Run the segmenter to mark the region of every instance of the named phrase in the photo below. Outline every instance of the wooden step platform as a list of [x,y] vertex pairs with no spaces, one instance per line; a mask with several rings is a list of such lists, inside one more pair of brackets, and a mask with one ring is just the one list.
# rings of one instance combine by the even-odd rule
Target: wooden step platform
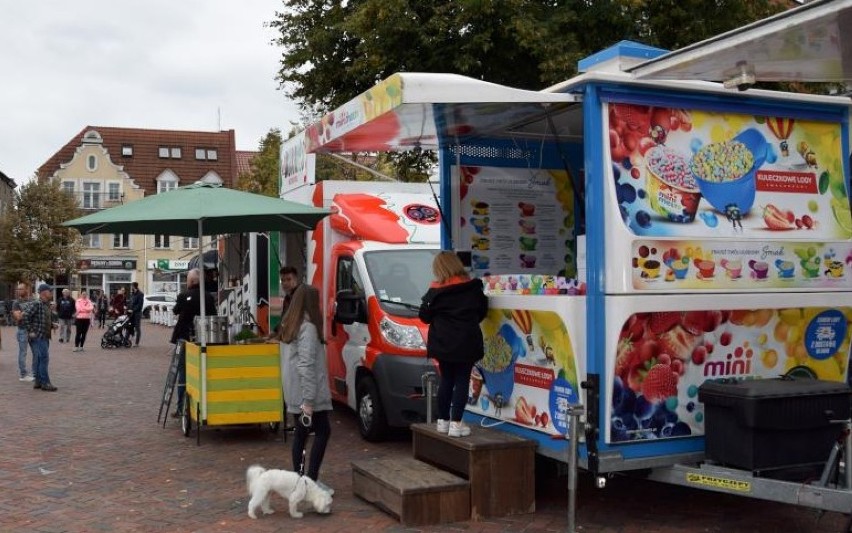
[[399,519],[402,524],[406,526],[437,524],[470,520],[470,495],[469,484],[466,480],[413,458],[388,458],[353,461],[353,491],[355,495],[373,504]]
[[471,426],[471,436],[455,438],[437,432],[435,424],[412,424],[414,458],[421,460],[459,475],[470,481],[471,519],[477,519],[535,512],[535,451],[537,444],[533,441],[497,430]]

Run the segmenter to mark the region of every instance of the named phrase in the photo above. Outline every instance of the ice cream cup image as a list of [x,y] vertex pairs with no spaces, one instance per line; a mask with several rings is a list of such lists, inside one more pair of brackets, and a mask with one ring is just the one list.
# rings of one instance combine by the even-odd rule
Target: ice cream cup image
[[538,239],[532,237],[524,236],[519,236],[520,249],[524,251],[535,251]]
[[690,168],[703,198],[719,212],[727,213],[732,206],[737,208],[741,216],[745,216],[753,205],[755,197],[755,173],[765,161],[768,144],[762,133],[756,129],[751,128],[744,131],[729,141],[707,144],[697,151],[690,162]]
[[521,266],[523,268],[535,268],[535,266],[537,259],[536,255],[524,254],[520,254]]
[[689,262],[679,261],[673,261],[670,266],[674,274],[675,278],[680,280],[685,279],[688,273],[689,269]]
[[752,271],[752,277],[755,279],[766,279],[768,275],[769,267],[768,263],[762,261],[750,260],[748,264]]
[[523,202],[519,202],[518,205],[522,216],[533,216],[535,213],[536,205],[534,204]]
[[473,227],[475,232],[481,235],[488,235],[490,232],[489,225],[490,217],[483,217],[481,218],[471,217],[470,222]]
[[715,268],[715,262],[711,260],[703,259],[695,259],[694,263],[699,272],[700,277],[705,279],[709,279],[714,276]]
[[489,215],[489,204],[485,202],[474,200],[472,200],[471,203],[474,215]]
[[641,271],[641,277],[648,279],[655,279],[660,276],[661,264],[658,260],[650,259],[640,259],[639,264]]
[[813,257],[808,260],[801,263],[802,268],[802,272],[805,278],[817,278],[820,274],[820,261],[818,257]]
[[786,260],[778,259],[774,262],[777,269],[779,278],[785,279],[789,279],[793,277],[794,273],[794,265],[792,261]]
[[827,270],[825,272],[826,276],[837,278],[842,277],[844,273],[844,265],[842,261],[833,260],[826,263]]
[[521,232],[527,235],[534,235],[536,232],[536,224],[534,220],[522,219],[518,221],[521,231]]
[[731,279],[737,279],[741,277],[742,273],[742,260],[732,260],[722,259],[720,262],[721,266],[725,269],[727,276]]
[[701,197],[701,193],[698,188],[684,156],[675,150],[664,146],[657,146],[650,149],[646,154],[647,169],[646,178],[646,185],[650,206],[655,212],[671,221],[681,223],[689,223],[694,220]]
[[472,263],[474,268],[478,270],[487,270],[490,265],[490,258],[487,256],[473,254],[471,260],[472,258]]

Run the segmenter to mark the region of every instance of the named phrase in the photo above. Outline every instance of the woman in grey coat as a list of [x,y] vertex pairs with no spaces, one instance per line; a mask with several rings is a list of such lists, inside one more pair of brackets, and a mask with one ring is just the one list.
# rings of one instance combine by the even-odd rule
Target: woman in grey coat
[[322,326],[318,290],[303,283],[294,293],[288,310],[282,321],[279,339],[282,343],[282,366],[284,395],[287,412],[295,416],[295,436],[292,448],[293,471],[301,472],[304,451],[309,433],[314,430],[315,437],[306,471],[302,472],[317,482],[320,468],[331,431],[329,417],[332,407],[326,359],[321,332]]

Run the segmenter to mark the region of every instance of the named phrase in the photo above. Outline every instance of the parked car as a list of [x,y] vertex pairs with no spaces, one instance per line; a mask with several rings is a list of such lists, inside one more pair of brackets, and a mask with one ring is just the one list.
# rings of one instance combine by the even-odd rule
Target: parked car
[[150,318],[150,310],[152,305],[159,305],[163,304],[174,305],[176,301],[176,294],[172,293],[154,293],[150,294],[145,294],[143,304],[143,318]]

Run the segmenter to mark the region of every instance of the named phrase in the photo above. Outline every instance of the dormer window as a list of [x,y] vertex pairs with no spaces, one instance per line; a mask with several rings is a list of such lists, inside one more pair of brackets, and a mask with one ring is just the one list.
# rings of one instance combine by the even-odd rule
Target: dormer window
[[132,157],[133,155],[133,146],[131,145],[122,145],[121,152],[122,157]]

